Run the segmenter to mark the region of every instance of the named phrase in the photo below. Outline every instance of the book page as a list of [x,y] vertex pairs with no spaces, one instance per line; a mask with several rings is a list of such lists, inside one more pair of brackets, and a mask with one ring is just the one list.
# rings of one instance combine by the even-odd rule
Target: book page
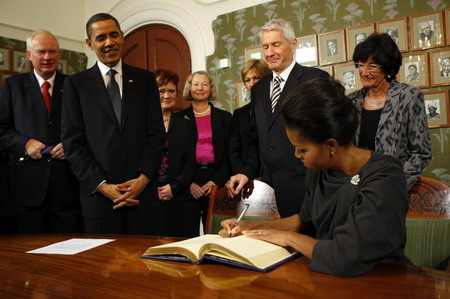
[[219,235],[209,234],[189,239],[173,243],[156,246],[150,248],[142,255],[164,255],[169,254],[173,255],[177,254],[185,256],[189,258],[195,262],[201,259],[201,255],[199,255],[200,250],[203,245],[222,239]]
[[289,249],[263,241],[249,238],[245,236],[240,236],[232,238],[221,238],[211,242],[203,248],[202,253],[215,255],[243,263],[247,260],[249,264],[261,269],[266,268],[293,255],[297,252],[289,247]]

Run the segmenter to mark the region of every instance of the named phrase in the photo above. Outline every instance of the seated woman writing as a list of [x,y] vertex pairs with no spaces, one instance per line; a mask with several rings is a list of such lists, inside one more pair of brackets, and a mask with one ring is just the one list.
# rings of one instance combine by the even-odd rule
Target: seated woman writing
[[358,112],[346,96],[344,87],[335,81],[324,79],[314,79],[300,85],[288,97],[283,106],[283,114],[288,138],[295,147],[295,156],[300,159],[308,169],[306,180],[306,191],[304,203],[299,214],[273,221],[241,221],[239,225],[233,228],[236,219],[229,219],[222,222],[221,236],[244,234],[249,237],[266,241],[283,246],[291,246],[310,259],[309,268],[314,271],[342,276],[353,276],[360,275],[368,271],[382,259],[400,262],[409,262],[403,252],[406,240],[405,221],[407,210],[407,195],[406,182],[401,163],[396,158],[355,147],[352,143],[358,124]]

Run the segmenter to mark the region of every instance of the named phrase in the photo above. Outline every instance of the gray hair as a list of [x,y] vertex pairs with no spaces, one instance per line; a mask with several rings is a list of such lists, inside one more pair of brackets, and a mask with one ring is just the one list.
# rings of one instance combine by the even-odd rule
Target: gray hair
[[32,32],[30,36],[27,38],[26,42],[27,50],[30,51],[32,50],[32,43],[35,37],[40,34],[46,34],[51,36],[52,37],[53,37],[57,44],[58,48],[59,49],[60,49],[59,42],[57,38],[50,32],[46,30],[37,30],[33,32]]
[[296,38],[292,25],[290,23],[283,19],[273,19],[265,24],[262,28],[260,32],[260,37],[262,41],[262,34],[264,31],[279,30],[282,32],[285,39],[289,41],[289,42]]
[[206,71],[196,71],[188,76],[185,85],[183,92],[183,98],[189,101],[193,100],[192,96],[190,92],[191,90],[192,80],[195,75],[203,75],[207,76],[210,82],[210,95],[208,99],[210,101],[214,101],[217,97],[217,93],[214,80]]

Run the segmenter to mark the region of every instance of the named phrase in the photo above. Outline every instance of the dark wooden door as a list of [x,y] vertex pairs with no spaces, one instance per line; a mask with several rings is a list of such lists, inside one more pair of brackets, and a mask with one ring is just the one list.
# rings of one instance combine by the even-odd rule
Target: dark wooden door
[[189,47],[185,38],[179,31],[172,27],[161,24],[151,24],[139,28],[129,34],[125,37],[125,41],[122,58],[125,63],[152,71],[159,69],[168,69],[174,71],[179,75],[180,79],[178,86],[178,93],[177,102],[174,110],[177,111],[185,108],[191,104],[182,98],[182,94],[186,80],[191,71],[191,60]]

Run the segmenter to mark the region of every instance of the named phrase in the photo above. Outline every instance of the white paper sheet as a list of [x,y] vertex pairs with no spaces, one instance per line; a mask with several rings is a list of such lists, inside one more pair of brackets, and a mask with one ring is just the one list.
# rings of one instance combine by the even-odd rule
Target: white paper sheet
[[115,239],[89,239],[73,238],[68,240],[56,243],[40,248],[26,252],[26,253],[45,254],[53,254],[72,255],[94,248],[110,242],[115,241]]

